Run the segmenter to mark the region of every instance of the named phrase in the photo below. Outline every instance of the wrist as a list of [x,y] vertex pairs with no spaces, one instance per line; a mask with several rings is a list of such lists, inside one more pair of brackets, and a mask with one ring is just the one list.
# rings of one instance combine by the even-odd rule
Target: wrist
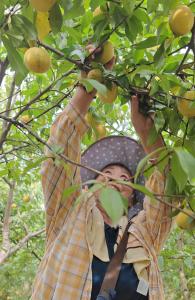
[[81,84],[80,83],[77,87],[76,92],[77,95],[82,98],[84,97],[85,99],[90,100],[92,101],[96,95],[96,91],[95,89],[91,92],[87,92],[86,88]]
[[94,97],[94,94],[90,93],[87,93],[85,89],[81,86],[78,86],[76,89],[76,90],[75,94],[71,100],[72,105],[78,110],[80,114],[84,116],[87,112],[92,101]]
[[[165,146],[164,140],[163,139],[160,133],[156,138],[153,143],[150,143],[149,140],[149,135],[147,136],[143,136],[141,137],[140,135],[141,142],[143,146],[144,150],[146,154],[149,154],[156,150]],[[154,156],[154,158],[157,158],[159,154],[159,152],[157,155],[157,152]]]

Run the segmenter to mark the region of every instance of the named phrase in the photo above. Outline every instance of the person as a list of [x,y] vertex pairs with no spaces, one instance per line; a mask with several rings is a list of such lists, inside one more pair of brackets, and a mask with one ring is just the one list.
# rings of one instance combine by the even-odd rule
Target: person
[[[41,171],[42,177],[42,184],[45,202],[46,222],[46,242],[45,253],[39,267],[33,287],[31,300],[93,300],[97,298],[109,262],[113,256],[120,241],[128,221],[128,217],[124,215],[117,224],[113,224],[111,219],[103,208],[99,200],[99,192],[91,193],[78,187],[68,196],[63,192],[72,186],[79,187],[88,180],[96,178],[97,182],[103,182],[120,193],[128,199],[129,210],[136,202],[142,204],[142,208],[131,221],[131,225],[128,230],[128,239],[126,251],[121,268],[116,287],[116,300],[141,300],[145,299],[154,300],[164,300],[163,286],[157,259],[159,253],[171,229],[170,207],[163,203],[145,196],[128,185],[117,182],[116,179],[131,182],[139,162],[143,155],[143,149],[147,155],[165,144],[160,135],[152,145],[147,143],[150,130],[154,125],[151,118],[140,113],[139,108],[139,100],[136,95],[131,98],[131,117],[133,125],[141,141],[142,146],[132,138],[121,136],[112,136],[101,139],[89,147],[81,157],[81,140],[88,127],[84,118],[96,92],[88,93],[83,86],[78,86],[75,94],[63,111],[58,115],[51,128],[48,144],[60,146],[63,150],[63,154],[72,161],[86,165],[102,172],[98,175],[89,169],[81,168],[77,165],[69,162],[60,164],[55,162],[55,157],[48,147],[46,150],[47,160],[43,162]],[[150,191],[155,194],[163,194],[165,182],[165,172],[160,173],[156,168],[145,184]],[[139,175],[138,182],[144,184],[143,176]],[[108,199],[113,207],[112,199]],[[82,196],[81,201],[76,201]]]

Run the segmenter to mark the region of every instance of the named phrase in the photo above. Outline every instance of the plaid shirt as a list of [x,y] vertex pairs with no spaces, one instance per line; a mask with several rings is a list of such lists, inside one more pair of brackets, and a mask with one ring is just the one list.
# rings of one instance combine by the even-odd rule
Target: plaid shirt
[[[83,199],[77,205],[73,205],[80,194],[81,190],[75,192],[67,197],[62,194],[64,190],[74,184],[80,184],[81,180],[79,167],[68,163],[65,166],[56,162],[47,147],[46,154],[49,158],[42,164],[42,183],[45,202],[46,220],[46,244],[45,253],[39,267],[33,287],[31,300],[90,300],[92,285],[92,278],[91,265],[93,257],[93,252],[91,242],[89,235],[89,225],[93,220],[94,211],[97,210],[93,197],[84,195]],[[147,197],[144,198],[144,209],[134,218],[129,230],[128,251],[129,257],[135,257],[138,249],[142,249],[148,256],[147,270],[149,286],[149,300],[163,300],[164,296],[163,287],[157,260],[157,256],[171,228],[170,208],[159,201],[152,201]],[[64,154],[74,161],[80,162],[81,151],[80,150],[81,139],[84,133],[88,128],[84,119],[70,103],[57,118],[51,128],[50,137],[48,143],[51,145],[60,145],[64,150]],[[164,187],[164,178],[157,170],[151,176],[146,184],[151,191],[159,194],[163,193]],[[139,268],[140,264],[144,263],[143,259],[137,255],[139,257],[135,263],[135,270]],[[124,227],[119,229],[118,243],[121,238]]]

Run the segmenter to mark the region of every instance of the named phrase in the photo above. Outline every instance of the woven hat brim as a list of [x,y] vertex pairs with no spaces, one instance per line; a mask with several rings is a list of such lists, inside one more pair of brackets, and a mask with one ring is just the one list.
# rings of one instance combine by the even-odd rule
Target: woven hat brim
[[[82,164],[97,170],[100,171],[110,164],[120,164],[127,168],[134,177],[137,167],[140,161],[145,155],[142,146],[135,140],[129,137],[125,136],[110,136],[99,140],[93,144],[82,154],[81,161]],[[81,178],[82,182],[86,182],[90,180],[95,179],[97,175],[97,173],[91,171],[81,167]],[[143,194],[136,190],[136,199],[140,201],[143,200]],[[144,185],[145,181],[143,176],[141,174],[137,180],[137,183]]]

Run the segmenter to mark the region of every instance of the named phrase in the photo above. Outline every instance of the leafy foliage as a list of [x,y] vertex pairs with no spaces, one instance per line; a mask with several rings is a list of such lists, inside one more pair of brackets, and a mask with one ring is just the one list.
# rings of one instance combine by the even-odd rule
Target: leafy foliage
[[[194,211],[195,175],[195,118],[186,118],[178,112],[177,105],[186,91],[195,89],[194,55],[195,51],[193,40],[195,36],[195,30],[185,36],[175,37],[169,28],[168,19],[171,12],[179,4],[186,4],[195,14],[195,5],[194,1],[140,0],[126,0],[112,1],[96,0],[74,1],[58,0],[50,10],[46,25],[48,30],[48,19],[51,30],[46,36],[38,40],[37,11],[31,7],[28,0],[2,0],[0,4],[0,95],[0,147],[1,151],[0,162],[1,188],[2,194],[0,206],[1,226],[3,230],[4,217],[10,189],[10,182],[16,184],[12,201],[11,216],[10,237],[12,247],[26,235],[25,225],[31,233],[44,226],[42,196],[39,183],[40,177],[39,172],[40,164],[45,158],[43,153],[44,145],[49,136],[49,129],[57,114],[61,112],[73,94],[81,70],[99,67],[108,82],[114,81],[119,87],[118,97],[114,104],[103,104],[98,98],[91,104],[91,112],[96,121],[105,125],[108,135],[124,134],[137,137],[130,122],[128,102],[132,94],[138,93],[140,101],[140,109],[143,113],[154,112],[155,130],[150,133],[149,144],[156,140],[157,133],[162,133],[167,146],[158,157],[157,167],[162,170],[169,160],[171,168],[166,183],[166,201],[170,202],[177,208],[178,204],[182,208],[189,205]],[[1,268],[1,299],[27,299],[32,280],[39,260],[36,256],[41,257],[43,252],[43,238],[39,236],[29,241],[26,247],[13,254]],[[166,258],[176,250],[176,240],[179,233],[175,230],[163,252],[164,264],[171,272],[164,272],[164,278],[167,285],[166,291],[170,299],[180,299],[182,292],[178,289],[179,283],[176,267],[176,261]],[[46,47],[52,60],[52,66],[48,72],[43,74],[37,74],[27,71],[23,59],[26,49],[33,46]],[[89,55],[85,47],[90,42],[100,47],[108,38],[115,46],[116,64],[113,71],[107,70],[98,63],[91,63],[85,58]],[[186,244],[184,264],[189,283],[188,287],[193,294],[194,274],[191,267],[190,256],[193,252],[194,236],[186,233]],[[110,207],[106,200],[108,194],[115,192],[104,189],[102,193],[102,204],[109,209],[112,217],[117,219],[124,209],[123,199],[119,199],[118,207]],[[94,88],[103,93],[107,90],[105,85],[92,79],[83,79],[82,82],[89,91]],[[82,151],[98,138],[92,127],[82,139]],[[147,157],[140,164],[136,175],[144,170],[147,177],[154,169]],[[56,144],[53,150],[57,161],[62,151]],[[77,186],[64,191],[65,198],[77,190]],[[30,194],[31,200],[27,204],[22,200],[23,194]],[[93,12],[100,6],[101,13],[94,17]],[[29,115],[29,122],[21,122],[24,115]],[[148,192],[144,187],[134,186],[147,194]],[[175,279],[174,286],[170,286],[171,276]],[[193,109],[195,101],[191,101]],[[118,199],[116,193],[112,196]],[[22,288],[25,281],[27,286]]]

